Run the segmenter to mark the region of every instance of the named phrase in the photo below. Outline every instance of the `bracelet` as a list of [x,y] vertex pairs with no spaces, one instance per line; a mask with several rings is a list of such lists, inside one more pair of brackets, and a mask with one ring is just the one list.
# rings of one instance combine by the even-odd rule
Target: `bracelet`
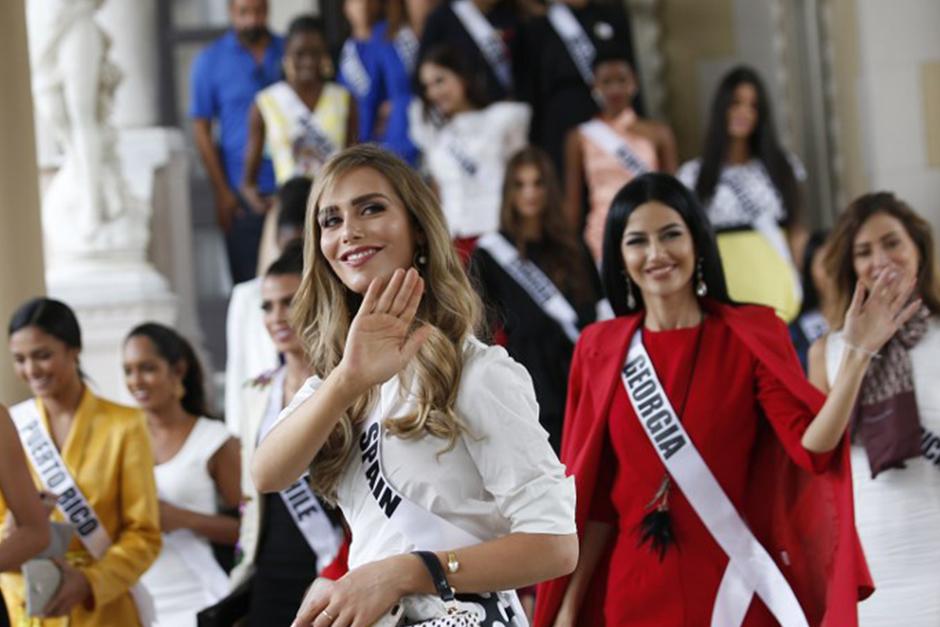
[[879,359],[882,357],[876,352],[874,352],[857,345],[847,342],[843,340],[843,342],[848,349],[856,351],[864,354],[873,359]]
[[438,595],[444,602],[453,602],[455,598],[454,590],[449,584],[440,561],[434,553],[429,551],[412,551],[412,554],[420,558],[430,575]]

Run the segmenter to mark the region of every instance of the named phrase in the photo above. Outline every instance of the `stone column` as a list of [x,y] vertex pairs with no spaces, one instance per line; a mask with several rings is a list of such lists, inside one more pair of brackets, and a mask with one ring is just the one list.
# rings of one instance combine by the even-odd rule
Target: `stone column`
[[10,314],[22,302],[31,297],[41,295],[44,291],[42,238],[31,90],[24,3],[15,0],[10,2],[0,2],[0,76],[4,76],[5,87],[0,91],[0,218],[0,326],[4,331],[0,360],[0,402],[9,405],[25,398],[28,392],[13,375],[6,340],[6,327]]
[[158,118],[157,75],[157,52],[158,48],[155,0],[109,0],[104,2],[97,15],[97,19],[111,39],[110,57],[121,70],[123,77],[115,95],[112,121],[119,129],[155,126]]

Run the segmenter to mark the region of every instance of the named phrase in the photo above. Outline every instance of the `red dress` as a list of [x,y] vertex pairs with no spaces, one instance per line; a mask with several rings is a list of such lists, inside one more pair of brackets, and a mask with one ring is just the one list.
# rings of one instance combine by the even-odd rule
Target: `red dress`
[[[691,381],[682,423],[712,473],[792,585],[812,624],[853,625],[856,600],[871,588],[854,529],[844,447],[825,455],[811,455],[799,442],[822,400],[799,375],[787,376],[788,366],[800,370],[783,325],[768,308],[712,306],[704,324],[693,376],[693,356],[698,328],[658,332],[643,331],[643,341],[664,388],[678,413]],[[572,370],[573,397],[568,406],[562,457],[577,479],[579,529],[590,519],[614,524],[615,532],[609,551],[597,568],[579,616],[579,625],[647,627],[709,625],[717,589],[729,559],[673,482],[669,502],[676,541],[663,560],[646,545],[640,546],[637,528],[664,475],[664,467],[637,420],[618,376],[630,337],[641,324],[637,316],[595,325],[581,337]],[[563,578],[540,588],[535,625],[551,625],[566,584]],[[778,624],[756,595],[743,624],[750,627]],[[756,343],[744,328],[755,323]],[[764,352],[760,343],[783,343]],[[615,378],[615,386],[598,382]],[[828,606],[830,613],[824,623],[822,616]]]

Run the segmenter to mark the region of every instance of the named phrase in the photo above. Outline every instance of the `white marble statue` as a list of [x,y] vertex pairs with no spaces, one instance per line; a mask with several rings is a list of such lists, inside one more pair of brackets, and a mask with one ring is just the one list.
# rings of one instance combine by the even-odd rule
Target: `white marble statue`
[[53,136],[62,156],[61,165],[44,193],[42,213],[47,255],[63,260],[87,258],[119,258],[135,260],[144,258],[149,234],[149,207],[129,193],[115,149],[116,132],[110,121],[114,92],[121,79],[120,70],[107,58],[111,40],[94,18],[104,0],[28,0],[27,16],[34,99],[38,122]]

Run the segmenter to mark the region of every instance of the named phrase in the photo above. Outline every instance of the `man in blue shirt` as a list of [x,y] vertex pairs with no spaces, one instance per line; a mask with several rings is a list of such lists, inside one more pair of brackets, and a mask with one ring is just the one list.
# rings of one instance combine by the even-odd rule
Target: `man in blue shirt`
[[[268,0],[229,0],[229,13],[232,29],[201,52],[194,62],[191,75],[191,100],[190,115],[193,119],[195,141],[213,188],[217,220],[225,236],[233,283],[239,283],[255,276],[264,216],[253,211],[237,192],[242,175],[248,127],[248,113],[258,91],[281,79],[281,61],[284,44],[281,37],[273,35],[267,28]],[[259,173],[258,188],[263,195],[272,195],[276,190],[273,169],[269,160],[265,160]],[[218,124],[218,145],[213,135],[213,122]]]

